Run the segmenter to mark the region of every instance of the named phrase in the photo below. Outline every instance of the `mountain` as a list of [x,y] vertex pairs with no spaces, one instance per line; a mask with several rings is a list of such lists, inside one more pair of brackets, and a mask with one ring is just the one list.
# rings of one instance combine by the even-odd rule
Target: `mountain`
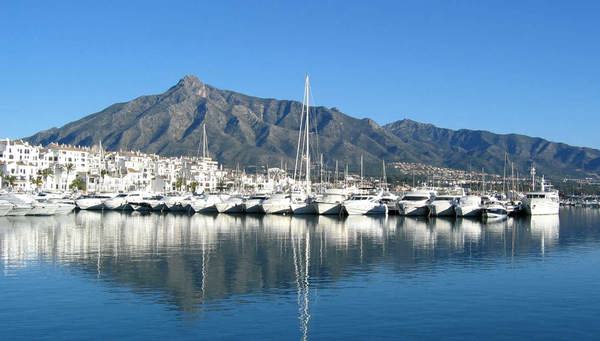
[[[40,132],[25,139],[32,143],[45,145],[54,142],[89,146],[101,142],[110,150],[138,150],[172,156],[197,154],[202,138],[202,126],[205,122],[211,155],[226,165],[279,165],[283,160],[292,168],[295,156],[302,103],[294,101],[259,98],[213,87],[202,82],[195,76],[187,76],[162,94],[139,97],[128,102],[114,104],[103,110],[61,127]],[[482,131],[445,129],[405,119],[381,126],[369,119],[358,119],[347,115],[334,108],[316,107],[312,109],[318,128],[318,136],[313,137],[313,146],[324,155],[325,162],[331,166],[336,158],[342,164],[347,162],[356,170],[360,154],[364,155],[365,165],[374,172],[379,166],[381,158],[390,161],[419,162],[438,166],[467,169],[484,168],[488,171],[502,172],[505,150],[521,170],[527,169],[533,159],[541,172],[555,176],[600,174],[600,151],[514,134],[503,135]]]

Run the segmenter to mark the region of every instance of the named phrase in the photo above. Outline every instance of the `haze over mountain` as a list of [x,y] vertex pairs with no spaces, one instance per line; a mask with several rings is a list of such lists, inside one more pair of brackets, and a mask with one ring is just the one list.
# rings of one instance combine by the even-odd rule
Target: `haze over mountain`
[[[137,150],[171,156],[196,155],[202,140],[202,124],[206,124],[210,155],[226,165],[279,165],[283,160],[292,168],[295,156],[302,103],[295,101],[259,98],[213,87],[202,82],[196,76],[186,76],[163,94],[142,96],[128,102],[114,104],[103,110],[61,127],[43,131],[25,139],[35,144],[48,144],[52,142],[90,146],[101,142],[109,150]],[[325,163],[330,166],[337,160],[342,164],[348,161],[355,170],[362,154],[368,169],[376,170],[382,159],[389,161],[419,162],[438,166],[466,169],[484,169],[489,172],[503,172],[505,151],[522,172],[528,168],[533,160],[540,172],[552,176],[600,175],[600,151],[592,148],[577,147],[522,135],[510,134],[496,134],[485,131],[445,129],[405,119],[381,126],[369,119],[358,119],[345,114],[334,108],[314,107],[312,117],[316,118],[318,136],[313,137],[313,146],[323,153]]]

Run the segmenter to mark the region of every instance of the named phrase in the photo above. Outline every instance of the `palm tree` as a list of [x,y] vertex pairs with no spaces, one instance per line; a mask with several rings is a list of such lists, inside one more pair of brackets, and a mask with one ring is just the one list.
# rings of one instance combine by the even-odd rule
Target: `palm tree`
[[70,173],[73,169],[74,167],[75,166],[71,163],[67,163],[65,166],[65,168],[67,172],[67,181],[68,183]]

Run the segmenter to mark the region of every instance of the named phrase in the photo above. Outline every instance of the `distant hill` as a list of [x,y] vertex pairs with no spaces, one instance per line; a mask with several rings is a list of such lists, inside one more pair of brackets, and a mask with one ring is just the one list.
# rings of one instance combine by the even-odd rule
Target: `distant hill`
[[[301,103],[296,101],[259,98],[213,87],[203,83],[195,76],[186,76],[163,94],[138,97],[128,102],[114,104],[103,110],[61,127],[42,131],[25,139],[33,143],[45,145],[54,142],[81,145],[94,145],[100,141],[110,150],[138,150],[172,156],[183,155],[196,155],[202,139],[202,124],[206,123],[210,154],[225,165],[277,165],[286,161],[289,167],[293,167],[297,141],[301,107]],[[317,122],[318,135],[312,139],[330,167],[336,159],[342,164],[348,161],[355,170],[362,153],[368,170],[377,171],[381,160],[419,162],[439,166],[466,169],[484,169],[491,172],[501,172],[504,164],[504,153],[508,151],[509,156],[523,172],[534,160],[540,172],[552,176],[600,175],[600,150],[572,146],[516,134],[501,135],[483,131],[445,129],[405,119],[381,126],[369,119],[358,119],[347,115],[334,108],[314,107],[313,112]]]

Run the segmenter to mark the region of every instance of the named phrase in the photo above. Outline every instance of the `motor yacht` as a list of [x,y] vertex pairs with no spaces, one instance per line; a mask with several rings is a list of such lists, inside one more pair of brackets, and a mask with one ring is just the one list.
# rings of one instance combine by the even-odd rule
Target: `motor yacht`
[[381,202],[387,206],[388,210],[388,214],[399,214],[398,197],[398,196],[390,192],[384,192],[381,197]]
[[264,213],[269,214],[289,214],[292,212],[291,207],[292,202],[291,199],[291,195],[288,193],[273,193],[269,198],[265,200],[260,204]]
[[11,203],[5,200],[0,200],[0,216],[5,216],[12,210],[13,206]]
[[321,198],[316,199],[313,204],[315,208],[316,213],[320,215],[340,215],[342,212],[342,203],[349,198],[345,189],[337,188],[332,188],[326,190]]
[[[522,201],[525,212],[529,215],[554,215],[559,214],[560,203],[559,202],[559,194],[558,190],[553,190],[550,186],[545,183],[544,177],[542,177],[540,191],[534,191],[525,193],[525,196]],[[532,173],[534,180],[535,178],[535,168],[532,168]],[[531,188],[535,188],[535,179]]]
[[270,197],[268,194],[264,193],[256,193],[249,198],[244,201],[244,212],[247,213],[253,214],[258,213],[264,213],[263,206],[262,208],[262,203]]
[[89,195],[83,196],[75,200],[77,207],[82,210],[100,210],[104,209],[104,203],[105,201],[114,197],[114,195],[99,194],[101,195]]
[[457,217],[480,217],[482,213],[481,197],[476,195],[466,195],[459,198],[454,207],[455,211]]
[[27,211],[25,215],[40,216],[46,216],[53,215],[56,211],[58,209],[58,205],[47,201],[41,202],[35,199],[33,195],[28,194],[24,193],[14,193],[10,195],[12,195],[15,199],[20,201],[26,204],[31,206],[31,210]]
[[226,194],[219,193],[217,194],[206,194],[200,197],[194,197],[190,202],[190,206],[193,211],[197,213],[213,213],[217,212],[216,204],[221,203],[228,199],[229,199],[230,195]]
[[463,188],[456,188],[444,191],[443,193],[435,196],[428,206],[430,216],[455,216],[455,211],[454,207],[460,197],[465,195]]
[[316,214],[316,208],[314,202],[314,197],[309,196],[302,191],[291,192],[291,198],[290,209],[294,215],[311,215]]
[[232,196],[221,202],[216,203],[215,206],[216,210],[220,213],[226,213],[230,214],[243,213],[244,211],[244,199],[240,196]]
[[404,194],[398,203],[399,213],[405,216],[427,216],[429,213],[429,208],[428,206],[432,201],[435,195],[435,192],[428,190],[416,190],[411,192]]
[[508,212],[506,208],[502,203],[498,202],[489,202],[482,210],[482,216],[487,219],[500,219],[505,218],[508,216]]
[[376,195],[368,194],[353,194],[350,198],[342,203],[343,208],[348,215],[384,215],[388,213],[388,206],[381,202],[381,194]]

